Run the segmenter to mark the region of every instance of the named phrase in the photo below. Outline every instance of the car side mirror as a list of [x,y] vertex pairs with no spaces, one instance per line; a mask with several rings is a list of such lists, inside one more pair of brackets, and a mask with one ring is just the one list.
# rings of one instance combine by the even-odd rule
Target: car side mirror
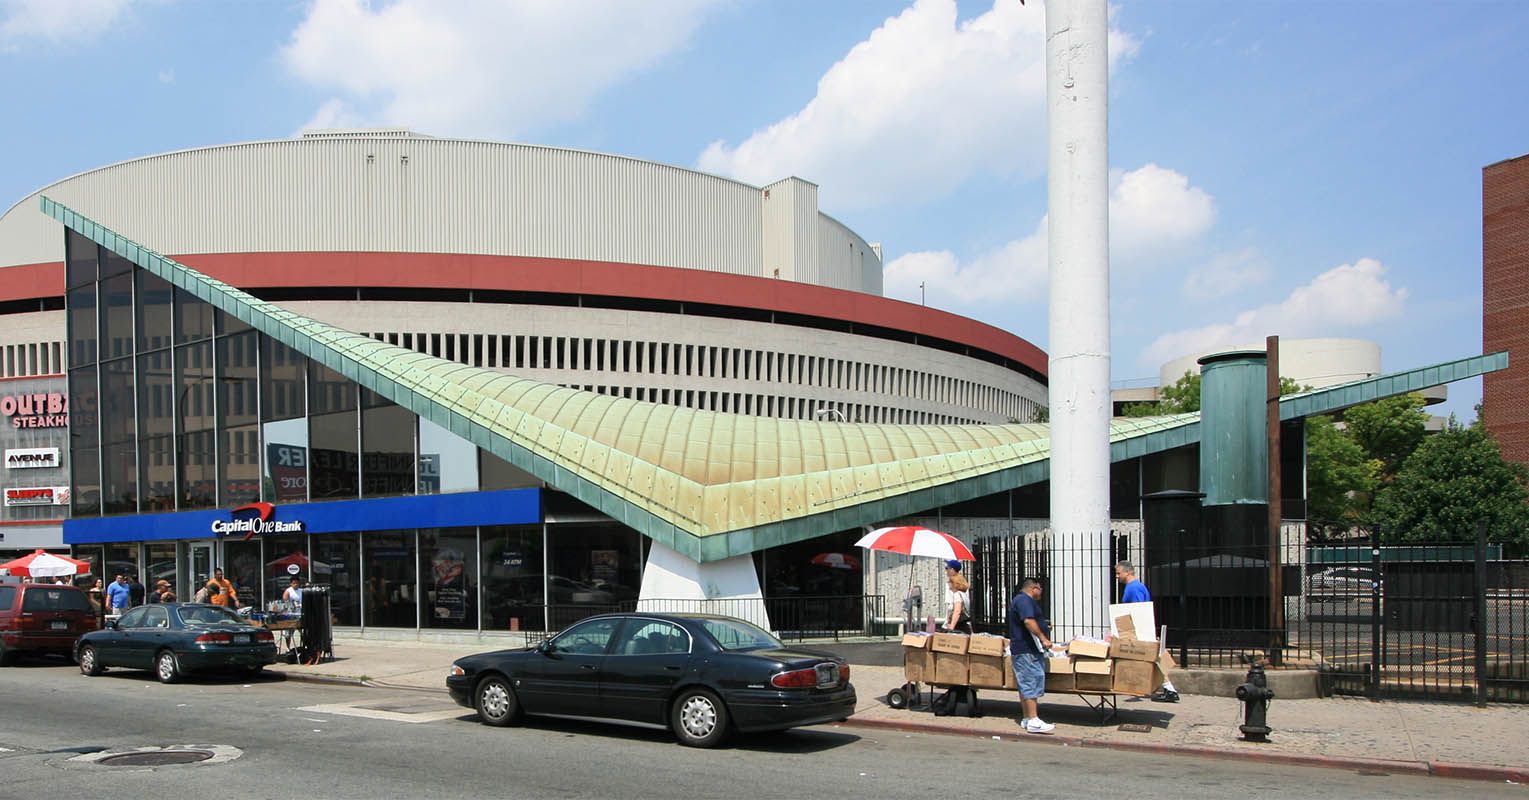
[[113,630],[118,629],[118,621],[114,619],[110,619],[106,621],[106,628]]
[[537,644],[536,651],[543,655],[551,655],[555,650],[555,646],[550,639]]

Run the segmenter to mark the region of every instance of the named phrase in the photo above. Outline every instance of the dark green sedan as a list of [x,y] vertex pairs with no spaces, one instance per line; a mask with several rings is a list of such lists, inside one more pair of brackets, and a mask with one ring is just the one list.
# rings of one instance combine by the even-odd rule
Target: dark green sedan
[[109,666],[151,670],[162,683],[173,683],[189,672],[220,669],[234,669],[253,675],[276,661],[276,648],[270,631],[250,624],[243,618],[223,607],[207,604],[176,604],[148,604],[130,609],[115,621],[108,621],[106,628],[81,635],[76,644],[76,659],[83,675],[96,676]]

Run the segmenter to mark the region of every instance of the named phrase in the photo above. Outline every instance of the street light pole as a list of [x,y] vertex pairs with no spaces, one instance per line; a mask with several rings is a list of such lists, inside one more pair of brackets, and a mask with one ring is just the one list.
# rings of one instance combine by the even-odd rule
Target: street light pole
[[825,407],[818,407],[814,413],[815,417],[819,419],[826,415],[837,415],[837,421],[842,422],[847,421],[843,412],[833,408]]

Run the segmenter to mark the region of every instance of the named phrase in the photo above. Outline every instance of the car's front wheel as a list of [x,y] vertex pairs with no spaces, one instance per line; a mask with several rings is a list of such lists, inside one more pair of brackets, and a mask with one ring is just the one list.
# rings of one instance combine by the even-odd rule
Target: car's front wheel
[[491,675],[479,682],[474,694],[475,708],[480,719],[486,724],[498,727],[508,726],[519,721],[522,715],[516,696],[506,677]]
[[80,670],[83,675],[92,677],[100,675],[103,670],[95,648],[90,645],[84,645],[78,653],[78,663]]
[[727,737],[729,722],[727,709],[720,699],[709,690],[696,688],[686,690],[677,697],[672,710],[671,726],[680,744],[693,747],[714,747]]
[[159,681],[166,684],[174,683],[180,679],[181,673],[177,660],[173,652],[168,650],[163,650],[157,655],[155,663],[155,674]]

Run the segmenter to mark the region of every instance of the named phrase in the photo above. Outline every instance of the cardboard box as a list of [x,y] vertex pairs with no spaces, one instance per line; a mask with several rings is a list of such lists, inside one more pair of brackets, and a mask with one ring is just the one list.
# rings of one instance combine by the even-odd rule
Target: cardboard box
[[1114,693],[1142,696],[1150,695],[1164,683],[1163,673],[1156,663],[1136,660],[1114,662],[1111,688]]
[[1149,601],[1137,603],[1109,604],[1107,617],[1111,620],[1111,633],[1119,636],[1122,632],[1118,619],[1123,616],[1131,617],[1130,627],[1134,632],[1134,637],[1141,640],[1153,640],[1158,638],[1156,634],[1157,630],[1153,603]]
[[1074,671],[1071,659],[1067,657],[1052,657],[1046,659],[1046,674],[1072,674]]
[[981,688],[1003,689],[1006,685],[1004,674],[1005,668],[1005,658],[1000,655],[984,655],[968,654],[968,685]]
[[1075,688],[1079,691],[1097,691],[1106,692],[1111,691],[1112,681],[1113,661],[1107,658],[1074,658],[1072,664],[1075,675]]
[[970,636],[956,633],[935,633],[932,637],[932,649],[937,653],[944,653],[960,655],[967,654]]
[[917,648],[928,649],[932,642],[932,635],[925,633],[906,633],[902,635],[902,645],[906,648]]
[[912,682],[929,682],[933,680],[934,668],[933,652],[926,648],[905,647],[903,650],[904,654],[904,668],[905,680]]
[[1080,637],[1072,640],[1069,644],[1067,649],[1069,654],[1074,657],[1093,658],[1109,658],[1109,643],[1102,639],[1084,638]]
[[1059,673],[1055,674],[1047,674],[1045,681],[1044,688],[1046,692],[1068,693],[1076,690],[1075,680],[1076,676],[1071,673]]
[[1130,639],[1134,639],[1138,638],[1133,619],[1130,614],[1125,614],[1114,618],[1113,623],[1116,638]]
[[1109,656],[1118,661],[1123,660],[1141,662],[1155,662],[1159,655],[1159,643],[1155,641],[1141,641],[1133,639],[1117,638],[1110,643]]
[[932,681],[926,679],[926,682],[947,685],[966,685],[969,677],[968,657],[964,654],[956,654],[941,652],[933,652],[934,666],[934,677]]
[[1004,688],[1009,689],[1017,689],[1017,679],[1013,667],[1012,655],[1006,653],[1003,657],[1004,669]]
[[969,637],[967,653],[974,655],[1001,656],[1009,652],[1009,641],[1006,637],[983,634],[979,634]]
[[1169,649],[1163,648],[1161,652],[1157,664],[1166,672],[1171,669],[1176,669],[1177,665],[1176,661],[1173,657]]

